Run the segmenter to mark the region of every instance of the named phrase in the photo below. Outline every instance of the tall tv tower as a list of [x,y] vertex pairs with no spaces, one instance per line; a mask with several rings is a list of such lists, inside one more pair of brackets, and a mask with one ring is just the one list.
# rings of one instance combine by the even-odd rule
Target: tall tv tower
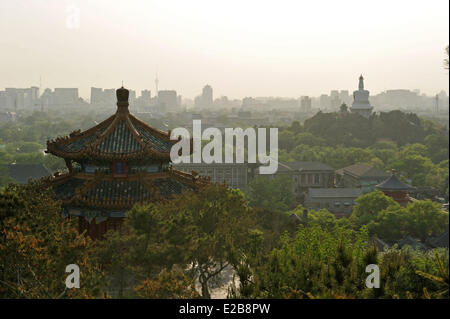
[[158,76],[156,73],[155,83],[156,93],[155,91],[155,96],[158,96],[158,85],[159,83]]

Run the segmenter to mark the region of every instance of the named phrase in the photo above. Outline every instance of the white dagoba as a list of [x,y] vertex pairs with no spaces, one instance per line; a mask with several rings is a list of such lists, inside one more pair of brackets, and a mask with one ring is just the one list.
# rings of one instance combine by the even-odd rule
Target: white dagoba
[[364,90],[364,79],[362,75],[361,75],[359,79],[359,89],[353,93],[354,100],[351,108],[351,112],[353,113],[357,113],[367,118],[372,114],[373,107],[370,105],[369,98],[369,92],[368,90]]

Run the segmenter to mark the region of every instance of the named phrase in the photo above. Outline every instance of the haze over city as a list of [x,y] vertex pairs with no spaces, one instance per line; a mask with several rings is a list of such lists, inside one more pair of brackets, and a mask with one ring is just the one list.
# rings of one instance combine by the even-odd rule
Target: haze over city
[[[449,0],[291,0],[0,0],[0,308],[11,299],[113,299],[102,309],[131,311],[117,301],[144,298],[145,313],[163,313],[166,318],[218,318],[241,317],[288,318],[309,306],[315,314],[331,308],[336,314],[342,306],[320,306],[328,299],[342,300],[355,313],[351,299],[391,299],[402,318],[417,305],[423,312],[429,299],[449,300],[449,151],[450,147],[449,46]],[[84,319],[89,312],[77,306],[78,318]],[[420,299],[401,308],[400,300]],[[14,313],[23,309],[13,300]]]
[[89,99],[90,87],[118,88],[123,80],[125,85],[136,90],[149,89],[154,90],[154,80],[158,74],[160,89],[176,89],[183,97],[194,98],[207,82],[215,88],[215,96],[225,95],[236,98],[248,96],[275,96],[298,97],[302,95],[316,96],[334,89],[354,90],[358,76],[362,73],[372,94],[391,89],[418,89],[430,96],[448,88],[448,71],[443,69],[442,63],[449,36],[448,20],[449,2],[445,0],[433,1],[378,1],[362,6],[360,1],[316,1],[312,2],[284,1],[94,1],[50,1],[0,0],[1,57],[0,66],[1,73],[0,88],[37,86],[46,87],[78,87],[83,98]]

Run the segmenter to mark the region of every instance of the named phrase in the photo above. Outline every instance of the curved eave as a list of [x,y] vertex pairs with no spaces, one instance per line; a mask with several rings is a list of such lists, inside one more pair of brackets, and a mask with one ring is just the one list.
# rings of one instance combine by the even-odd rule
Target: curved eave
[[142,158],[151,158],[165,160],[170,160],[170,152],[160,152],[151,148],[150,147],[136,152],[122,153],[110,153],[102,152],[97,150],[93,150],[90,148],[86,148],[78,152],[68,152],[57,148],[57,146],[50,144],[47,148],[46,152],[65,159],[76,160],[90,158],[88,159],[109,160],[132,160]]
[[381,183],[375,186],[378,190],[385,191],[389,191],[393,192],[398,191],[407,191],[414,190],[415,188],[399,180],[397,176],[393,173],[388,179]]
[[[102,160],[130,160],[148,157],[149,158],[164,160],[170,160],[170,150],[166,151],[157,150],[152,143],[145,138],[139,131],[136,126],[159,139],[170,145],[175,145],[178,141],[170,139],[170,134],[154,128],[137,118],[128,112],[116,112],[116,113],[97,125],[83,132],[76,131],[65,137],[59,137],[55,140],[47,141],[47,148],[46,152],[56,156],[71,160],[75,160],[87,158]],[[133,137],[140,146],[140,150],[127,152],[105,152],[97,148],[114,130],[120,121],[124,121]],[[82,145],[80,150],[74,151],[70,151],[63,148],[68,145],[90,137],[94,138]],[[191,138],[191,151],[193,142]]]
[[375,186],[378,190],[382,191],[393,192],[397,192],[401,191],[405,192],[414,190],[415,189],[414,187],[404,188],[387,188]]
[[[161,152],[154,149],[147,144],[145,148],[136,152],[120,153],[110,153],[102,152],[92,147],[92,145],[85,147],[81,151],[77,152],[70,152],[59,149],[57,141],[52,143],[48,143],[46,152],[65,159],[72,160],[78,160],[87,158],[97,160],[105,160],[109,161],[114,160],[126,160],[124,161],[146,158],[157,159],[159,160],[170,161],[170,152]],[[190,154],[192,153],[193,147],[193,137],[190,140]],[[179,141],[172,141],[171,140],[172,144],[176,144]]]
[[147,124],[136,117],[132,114],[130,113],[129,112],[128,117],[132,124],[137,124],[147,131],[151,134],[155,135],[162,139],[168,141],[166,142],[172,143],[177,142],[170,139],[170,134],[152,127]]
[[[95,209],[118,210],[126,210],[130,209],[136,204],[142,204],[168,200],[172,197],[161,194],[160,189],[152,182],[159,179],[172,179],[176,180],[185,186],[189,186],[197,190],[209,184],[209,179],[171,169],[165,172],[155,173],[138,173],[130,175],[124,178],[120,178],[100,173],[96,174],[76,173],[70,173],[61,175],[48,180],[52,186],[56,186],[71,179],[77,179],[83,182],[80,186],[75,188],[73,196],[69,199],[62,199],[63,206],[97,208]],[[147,199],[123,198],[114,199],[108,198],[102,199],[86,196],[89,192],[103,181],[115,181],[119,182],[124,180],[132,182],[138,181],[144,186],[148,194]]]

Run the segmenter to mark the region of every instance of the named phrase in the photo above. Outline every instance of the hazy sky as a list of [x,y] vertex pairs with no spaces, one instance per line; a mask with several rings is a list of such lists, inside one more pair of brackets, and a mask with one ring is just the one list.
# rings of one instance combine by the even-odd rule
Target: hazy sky
[[195,97],[206,83],[214,87],[214,95],[241,98],[245,96],[275,96],[298,97],[302,95],[318,95],[334,89],[356,90],[359,74],[364,74],[367,88],[374,94],[387,89],[419,89],[426,94],[435,94],[444,89],[448,92],[448,71],[443,69],[444,50],[449,38],[449,0],[443,0],[366,0],[251,1],[247,0],[186,0],[180,1],[124,0],[0,0],[0,88],[37,86],[42,76],[42,87],[79,87],[82,97],[89,97],[90,87],[118,88],[124,80],[125,86],[139,90],[147,88],[155,92],[154,78],[158,73],[160,89],[175,89],[185,97]]

